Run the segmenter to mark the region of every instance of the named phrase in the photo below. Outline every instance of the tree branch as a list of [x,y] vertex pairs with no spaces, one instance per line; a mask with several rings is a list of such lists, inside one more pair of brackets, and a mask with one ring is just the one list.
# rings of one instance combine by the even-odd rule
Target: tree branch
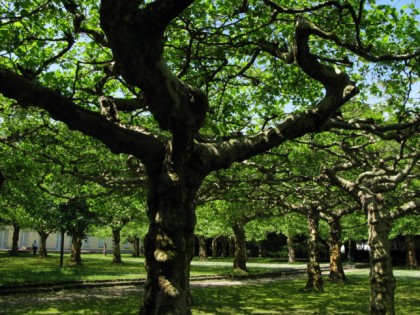
[[125,128],[120,125],[112,123],[98,113],[93,112],[78,106],[57,92],[5,69],[0,69],[0,93],[8,98],[15,99],[22,106],[33,106],[45,109],[49,113],[52,118],[66,123],[70,129],[80,131],[101,141],[109,147],[113,152],[131,154],[139,158],[146,164],[163,158],[163,146],[160,141],[148,134]]

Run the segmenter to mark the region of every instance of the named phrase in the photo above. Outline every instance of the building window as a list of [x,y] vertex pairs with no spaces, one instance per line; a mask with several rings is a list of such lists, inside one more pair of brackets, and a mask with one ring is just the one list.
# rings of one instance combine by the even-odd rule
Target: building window
[[26,247],[24,248],[28,247],[28,243],[29,231],[25,230],[22,230],[20,240],[21,244],[20,245],[21,248]]
[[90,247],[90,242],[89,237],[86,237],[83,241],[83,247]]
[[0,248],[5,248],[7,247],[8,235],[8,230],[0,230]]
[[104,245],[104,240],[103,239],[99,239],[98,244],[99,248],[102,248]]
[[57,233],[56,242],[56,249],[61,249],[61,243],[62,235],[61,233]]

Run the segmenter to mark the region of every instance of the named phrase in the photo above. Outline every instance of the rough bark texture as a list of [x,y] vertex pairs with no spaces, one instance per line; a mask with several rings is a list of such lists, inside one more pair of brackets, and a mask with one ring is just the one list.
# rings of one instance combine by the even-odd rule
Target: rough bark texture
[[368,220],[369,236],[368,243],[370,247],[370,266],[371,264],[370,275],[371,290],[370,299],[370,313],[373,315],[395,314],[394,303],[394,293],[396,285],[392,270],[389,243],[389,236],[391,225],[390,213],[384,207],[383,196],[379,194],[373,194],[366,190],[360,193],[362,204],[368,215]]
[[193,256],[195,240],[194,236],[195,220],[195,209],[193,201],[198,185],[191,182],[186,185],[184,177],[175,174],[171,168],[156,176],[150,176],[150,182],[148,200],[148,214],[150,222],[149,230],[144,242],[147,276],[142,306],[140,310],[140,315],[165,314],[191,314],[191,301],[189,289],[189,283],[190,263]]
[[246,253],[246,242],[245,229],[243,224],[239,222],[236,222],[232,227],[235,237],[235,251],[233,265],[234,270],[238,270],[247,271],[246,262],[247,258]]
[[410,268],[417,268],[418,266],[418,261],[417,263],[415,244],[415,239],[413,235],[406,235],[405,238],[407,254],[407,266]]
[[47,257],[47,253],[46,242],[49,235],[49,233],[44,231],[39,231],[38,233],[40,236],[40,244],[39,253],[40,257],[44,258]]
[[203,261],[207,260],[207,249],[206,244],[207,238],[204,236],[200,236],[202,235],[198,236],[199,250],[199,258],[202,262]]
[[310,209],[307,215],[308,231],[309,232],[307,245],[308,247],[308,259],[307,270],[308,278],[305,290],[312,291],[323,291],[323,283],[319,261],[318,241],[319,235],[319,213],[317,209]]
[[78,236],[79,235],[76,235],[72,236],[71,255],[70,264],[73,265],[83,265],[81,257],[82,237]]
[[117,227],[113,227],[112,230],[113,251],[113,263],[117,263],[118,264],[122,263],[121,254],[120,244],[121,238],[120,236],[121,228]]
[[287,240],[288,254],[288,263],[295,263],[296,261],[296,254],[294,246],[293,237],[291,236],[287,236]]
[[330,264],[330,268],[329,279],[334,282],[345,282],[346,278],[343,268],[341,257],[341,227],[340,218],[336,217],[332,217],[328,222],[330,230],[329,247]]
[[13,229],[12,244],[11,253],[10,251],[11,256],[17,256],[19,252],[18,249],[19,249],[18,244],[19,240],[20,228],[19,224],[13,223]]

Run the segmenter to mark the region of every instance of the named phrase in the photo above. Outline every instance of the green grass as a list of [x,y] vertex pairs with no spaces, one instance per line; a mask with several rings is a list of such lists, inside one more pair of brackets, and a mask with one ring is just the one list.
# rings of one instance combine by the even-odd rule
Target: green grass
[[145,270],[142,258],[134,258],[130,256],[123,256],[123,264],[113,264],[111,255],[105,256],[98,254],[92,254],[82,255],[84,266],[69,266],[67,262],[70,257],[66,254],[64,258],[65,263],[63,269],[59,269],[59,254],[51,254],[46,258],[35,257],[30,254],[20,254],[16,257],[11,257],[5,253],[0,253],[0,285],[11,284],[51,282],[82,280],[115,279],[122,279],[145,278]]
[[[369,301],[369,283],[367,270],[359,270],[348,274],[348,284],[334,284],[326,280],[324,293],[304,293],[300,290],[305,284],[305,279],[278,279],[271,283],[223,287],[219,286],[191,289],[194,301],[193,315],[200,315],[208,314],[221,315],[274,314],[287,315],[321,314],[360,315],[368,313]],[[90,294],[90,289],[74,291],[80,294],[70,298],[66,296],[67,292],[33,294],[24,296],[0,297],[0,314],[33,314],[112,314],[121,315],[137,313],[140,299],[140,288],[113,288],[112,294]],[[397,282],[396,301],[396,314],[405,315],[420,314],[420,271],[396,271]],[[59,300],[52,299],[55,295]],[[96,290],[111,290],[109,289],[94,289]]]
[[[112,255],[104,256],[100,254],[82,254],[83,263],[83,267],[73,266],[69,266],[67,262],[70,258],[68,253],[64,258],[65,264],[63,269],[59,269],[59,255],[55,253],[50,254],[47,258],[34,257],[31,253],[24,253],[20,254],[16,257],[12,257],[8,254],[4,252],[0,252],[0,285],[29,283],[52,282],[81,280],[88,281],[97,280],[128,279],[145,278],[144,258],[135,258],[128,254],[122,256],[123,264],[112,264]],[[227,275],[238,274],[232,271],[231,264],[224,266],[191,266],[191,276],[214,275]],[[250,267],[248,271],[251,274],[263,273],[274,269],[270,269],[259,267]],[[251,259],[250,262],[273,263],[273,260],[263,259]],[[218,262],[232,262],[232,258],[213,260]],[[281,269],[281,263],[278,268]],[[209,262],[213,261],[209,258]]]
[[[275,314],[342,314],[356,315],[367,314],[369,305],[369,290],[368,269],[357,269],[347,273],[348,280],[346,284],[334,284],[325,279],[325,292],[320,294],[302,292],[306,278],[293,279],[279,278],[270,283],[250,284],[238,286],[221,286],[193,287],[192,292],[194,302],[193,315],[211,314],[218,315]],[[141,293],[141,287],[81,289],[74,291],[65,291],[0,297],[0,314],[115,314],[119,315],[137,314]],[[28,254],[12,257],[0,252],[0,284],[61,281],[69,280],[128,279],[146,277],[142,259],[123,256],[123,265],[113,265],[111,256],[93,255],[83,255],[85,267],[73,267],[67,266],[62,270],[58,270],[58,255],[52,255],[48,258],[42,259]],[[420,314],[420,270],[396,270],[394,273],[397,279],[397,287],[395,299],[397,314],[403,315]],[[211,266],[192,266],[192,275],[231,273],[231,267]],[[254,267],[250,273],[261,272],[264,268]]]

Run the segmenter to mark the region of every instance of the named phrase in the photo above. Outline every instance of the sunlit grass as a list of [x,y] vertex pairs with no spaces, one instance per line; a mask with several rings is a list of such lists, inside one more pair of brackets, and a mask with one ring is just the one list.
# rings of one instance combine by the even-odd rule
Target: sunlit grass
[[[68,281],[82,280],[86,281],[99,280],[126,279],[132,279],[145,278],[144,258],[135,258],[128,254],[122,256],[123,264],[114,264],[112,261],[112,255],[105,256],[100,254],[82,254],[83,266],[70,266],[68,263],[70,257],[67,253],[64,258],[64,268],[59,270],[59,255],[56,253],[49,254],[46,258],[35,257],[29,253],[23,253],[16,257],[12,257],[4,252],[0,252],[0,285],[13,284],[49,282]],[[191,276],[214,275],[239,275],[232,271],[232,258],[226,258],[222,260],[218,259],[213,261],[229,263],[224,266],[213,266],[209,265],[191,266]],[[248,269],[249,274],[256,274],[274,270],[273,268],[255,267],[253,266]],[[251,259],[250,262],[274,262],[274,261],[266,259]],[[282,269],[280,262],[278,269]]]
[[[348,279],[347,284],[333,284],[325,278],[325,291],[321,294],[301,292],[306,280],[304,276],[297,279],[278,278],[268,283],[249,283],[237,286],[221,286],[193,287],[192,292],[194,302],[193,315],[212,314],[216,315],[277,314],[319,314],[359,315],[368,313],[369,303],[369,287],[368,270],[353,269],[347,273]],[[82,289],[75,291],[65,291],[0,297],[0,314],[115,314],[119,315],[137,314],[141,293],[141,287],[116,287],[110,288]],[[123,256],[123,265],[113,265],[111,256],[93,255],[83,255],[85,267],[71,267],[66,265],[63,270],[58,270],[58,254],[45,259],[34,257],[28,254],[13,258],[3,253],[0,256],[0,283],[48,282],[52,281],[139,278],[144,277],[145,273],[142,259]],[[396,307],[396,314],[420,314],[420,270],[394,270],[397,281],[397,287],[395,299]],[[231,266],[192,266],[192,275],[215,274],[231,274]],[[255,268],[250,273],[260,273],[264,268]]]
[[[368,313],[369,301],[369,287],[368,272],[364,270],[359,270],[354,273],[348,273],[348,282],[344,284],[334,284],[326,280],[324,293],[303,293],[301,289],[305,284],[305,279],[277,279],[272,282],[252,285],[199,287],[191,289],[194,301],[193,315],[212,314],[216,315],[281,314],[322,314],[359,315]],[[95,289],[96,295],[89,289],[75,291],[71,298],[66,295],[68,291],[27,295],[22,298],[26,303],[16,301],[11,297],[6,297],[10,299],[0,304],[5,314],[116,314],[121,315],[137,313],[141,294],[141,288],[121,288]],[[402,271],[403,277],[399,271],[395,271],[397,278],[396,305],[396,314],[408,315],[415,314],[420,314],[420,271]],[[112,290],[112,294],[102,293],[96,290]],[[56,295],[57,299],[50,299]]]
[[16,257],[11,257],[5,253],[0,253],[0,285],[11,284],[48,282],[83,280],[88,281],[101,279],[105,280],[112,279],[122,279],[145,278],[145,272],[143,258],[134,258],[128,255],[123,257],[124,264],[112,264],[112,256],[105,256],[98,254],[94,254],[82,255],[84,266],[70,266],[68,263],[70,256],[67,254],[64,259],[65,262],[63,270],[59,268],[59,254],[51,254],[46,258],[35,257],[30,254],[21,254]]

